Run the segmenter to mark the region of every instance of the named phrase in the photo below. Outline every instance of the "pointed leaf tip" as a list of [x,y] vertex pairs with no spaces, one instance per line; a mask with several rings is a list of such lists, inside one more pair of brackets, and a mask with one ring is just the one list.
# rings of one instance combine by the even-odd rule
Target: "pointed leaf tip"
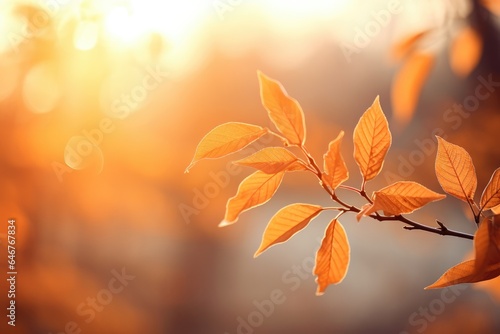
[[234,224],[234,222],[226,221],[228,220],[224,220],[220,222],[218,226],[219,227],[221,228],[224,227]]
[[318,286],[316,294],[323,294],[328,286],[332,284],[338,284],[346,277],[350,259],[350,248],[346,233],[340,222],[336,219],[333,219],[327,228],[320,247],[317,252],[316,257],[316,261],[313,273],[317,276],[316,281]]
[[387,153],[391,145],[392,137],[387,120],[383,112],[379,100],[378,95],[371,106],[363,114],[355,127],[353,136],[354,144],[354,157],[362,175],[366,182],[374,178],[380,173]]
[[279,243],[285,242],[298,232],[307,226],[311,220],[315,218],[324,209],[320,206],[300,203],[296,203],[287,206],[281,209],[272,217],[265,230],[262,239],[261,244],[256,252],[254,257],[259,255],[270,247]]
[[287,139],[287,144],[300,146],[304,144],[306,134],[304,114],[298,101],[289,96],[280,82],[272,79],[258,70],[258,75],[260,86],[261,101],[264,107],[268,112],[268,116],[276,127],[283,135]]
[[387,215],[395,215],[411,213],[431,202],[440,200],[446,197],[445,195],[436,193],[420,184],[412,181],[399,181],[380,190],[375,192],[373,198],[373,205],[367,210],[363,212],[363,215],[368,215],[374,212],[381,210]]
[[191,162],[184,172],[187,172],[199,161],[203,159],[213,159],[222,157],[238,151],[255,141],[266,134],[267,134],[268,130],[259,126],[244,123],[234,122],[230,122],[218,126],[213,129],[202,138],[196,149],[195,154]]
[[473,201],[474,196],[477,186],[477,179],[474,165],[468,152],[460,146],[453,144],[436,135],[438,142],[438,147],[435,165],[435,170],[438,181],[445,192],[465,202]]
[[236,222],[240,214],[250,209],[261,205],[269,201],[276,192],[282,181],[285,173],[284,171],[273,174],[268,174],[261,171],[257,171],[246,178],[241,182],[238,188],[237,194],[229,199],[226,205],[226,211],[223,223],[231,224]]
[[337,138],[330,142],[328,147],[328,151],[323,156],[324,163],[323,164],[324,173],[323,174],[323,180],[330,188],[334,190],[341,184],[349,178],[349,173],[346,165],[341,153],[341,145],[344,134],[344,131],[341,131],[337,137]]

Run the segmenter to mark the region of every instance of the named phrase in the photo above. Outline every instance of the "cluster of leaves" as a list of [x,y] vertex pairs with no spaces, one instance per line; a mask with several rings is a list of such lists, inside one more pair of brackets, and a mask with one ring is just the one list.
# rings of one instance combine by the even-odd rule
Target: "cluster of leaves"
[[[202,139],[186,172],[201,159],[222,157],[240,150],[265,135],[270,134],[281,139],[284,147],[267,147],[250,156],[234,162],[239,165],[252,167],[257,170],[241,182],[235,196],[228,200],[224,219],[219,226],[226,226],[235,223],[243,212],[263,204],[270,200],[277,190],[287,172],[303,171],[314,174],[323,188],[338,206],[328,207],[302,203],[291,204],[278,211],[271,219],[264,232],[261,244],[255,254],[255,258],[272,246],[286,241],[309,224],[316,216],[325,211],[337,212],[327,227],[320,247],[316,255],[314,273],[317,277],[317,294],[322,294],[329,285],[341,282],[345,276],[349,265],[350,249],[346,233],[340,221],[341,215],[355,213],[358,221],[366,216],[381,221],[398,221],[404,223],[407,230],[421,230],[432,233],[470,239],[474,239],[472,235],[448,229],[443,223],[437,222],[439,227],[433,227],[416,222],[402,215],[411,213],[431,202],[443,199],[445,195],[437,193],[416,182],[400,181],[367,195],[365,189],[366,183],[376,177],[382,169],[386,155],[391,145],[392,139],[387,120],[380,105],[378,96],[362,116],[354,130],[354,157],[363,178],[360,189],[342,184],[349,179],[349,172],[341,152],[341,144],[344,137],[343,131],[329,143],[327,152],[323,155],[323,170],[319,167],[305,145],[306,133],[304,114],[299,103],[288,95],[280,83],[259,72],[259,76],[262,103],[279,133],[256,125],[232,122],[223,124],[213,129]],[[472,211],[476,224],[480,226],[475,239],[476,259],[462,263],[446,272],[431,288],[466,282],[485,280],[500,275],[500,223],[490,218],[484,218],[485,212],[500,205],[500,168],[496,170],[481,197],[479,206],[473,201],[477,185],[475,170],[469,155],[465,150],[438,137],[438,151],[436,161],[436,174],[444,191],[467,203]],[[346,203],[338,197],[336,191],[339,187],[358,193],[367,203],[360,208]],[[291,152],[290,147],[297,147],[306,158],[301,158]]]
[[[451,24],[452,13],[448,13],[449,20],[445,25],[414,32],[406,36],[395,43],[392,49],[392,57],[403,64],[393,80],[391,97],[395,117],[401,124],[405,124],[411,120],[419,99],[423,87],[434,66],[437,57],[436,48],[432,47],[436,40],[440,40],[447,34],[453,35],[449,47],[448,58],[451,70],[459,77],[467,77],[477,66],[480,62],[484,47],[483,38],[476,24],[467,23],[463,25],[463,20],[457,20],[458,24]],[[500,16],[500,0],[481,0],[479,4],[495,15]],[[455,33],[452,29],[456,28],[460,24]]]

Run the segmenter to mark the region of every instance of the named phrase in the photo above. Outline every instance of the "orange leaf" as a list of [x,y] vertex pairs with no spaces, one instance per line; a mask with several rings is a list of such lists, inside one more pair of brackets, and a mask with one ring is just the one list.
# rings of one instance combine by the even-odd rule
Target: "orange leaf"
[[396,75],[392,83],[391,94],[393,110],[393,114],[396,121],[402,126],[406,125],[412,118],[417,105],[422,88],[434,64],[435,56],[427,53],[415,52],[409,56],[407,60]]
[[286,149],[281,147],[267,147],[257,152],[250,156],[234,162],[234,164],[252,167],[269,174],[273,174],[282,171],[298,171],[307,169],[301,160],[292,153]]
[[288,95],[283,87],[279,82],[268,77],[259,71],[258,74],[260,85],[260,91],[262,103],[268,113],[271,120],[288,141],[287,144],[300,146],[304,144],[306,131],[305,126],[304,115],[299,103]]
[[430,202],[440,200],[446,197],[445,195],[439,194],[429,189],[418,183],[409,181],[400,181],[386,187],[374,193],[373,198],[373,204],[371,208],[364,213],[365,216],[382,209],[386,215],[396,215],[413,212],[413,211],[422,207]]
[[328,226],[320,247],[316,255],[316,262],[314,270],[314,274],[317,276],[316,281],[318,285],[316,295],[322,295],[326,289],[328,285],[340,283],[346,275],[349,265],[350,249],[346,233],[343,227],[339,221],[335,219]]
[[255,253],[254,257],[258,256],[267,249],[275,244],[285,242],[295,234],[302,229],[324,209],[319,206],[307,204],[301,204],[299,203],[286,206],[277,212],[272,218],[265,230],[260,247]]
[[242,149],[267,133],[267,129],[257,126],[244,123],[232,122],[217,126],[204,136],[198,145],[194,156],[190,164],[186,169],[185,172],[189,172],[195,163],[202,159],[209,158],[219,158],[238,151]]
[[498,216],[494,216],[493,219],[489,218],[484,219],[476,232],[474,239],[476,258],[472,260],[465,261],[451,268],[447,271],[433,284],[425,288],[427,289],[434,288],[439,288],[461,283],[473,283],[488,280],[500,276],[500,223]]
[[477,179],[475,169],[471,158],[467,151],[461,147],[450,143],[438,136],[436,136],[438,140],[438,149],[435,166],[436,174],[439,182],[444,191],[466,202],[473,201],[473,199],[477,185]]
[[354,130],[354,157],[359,167],[365,181],[371,180],[379,173],[382,168],[386,154],[390,147],[392,138],[391,134],[388,127],[388,123],[379,103],[379,97],[377,96],[374,102],[365,112],[360,119]]
[[349,175],[345,162],[341,154],[340,147],[345,132],[341,131],[335,140],[330,142],[328,152],[323,156],[324,160],[324,171],[323,178],[325,183],[330,186],[331,189],[335,190],[340,184],[348,179]]
[[495,170],[489,182],[483,192],[481,198],[480,202],[480,206],[481,210],[487,210],[499,205],[500,205],[500,167],[496,170]]
[[475,260],[469,260],[461,263],[451,268],[442,275],[436,282],[429,286],[424,289],[440,288],[462,283],[472,283],[491,279],[500,275],[500,263],[497,263],[486,268],[486,270],[479,272],[475,270]]
[[482,52],[483,46],[482,38],[476,30],[469,25],[462,30],[460,32],[452,44],[450,52],[450,65],[455,74],[461,77],[466,77],[476,67],[480,60]]
[[261,171],[257,171],[246,178],[241,182],[238,188],[237,194],[228,200],[226,207],[225,220],[218,225],[221,227],[233,224],[238,220],[238,216],[243,212],[267,202],[275,193],[281,183],[284,176],[285,172],[279,172],[275,174],[267,174]]
[[476,271],[482,271],[490,265],[497,263],[500,263],[500,223],[496,215],[496,219],[486,218],[482,221],[475,235],[474,240],[476,263]]

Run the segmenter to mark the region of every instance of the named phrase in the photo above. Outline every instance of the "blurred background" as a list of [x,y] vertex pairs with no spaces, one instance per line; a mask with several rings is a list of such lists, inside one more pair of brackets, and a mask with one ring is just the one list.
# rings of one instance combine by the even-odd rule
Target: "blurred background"
[[[365,1],[205,0],[177,1],[127,0],[80,1],[62,0],[0,1],[0,130],[2,135],[0,161],[0,203],[2,259],[0,267],[7,273],[6,235],[8,218],[16,219],[17,313],[15,329],[8,325],[4,314],[1,333],[170,333],[174,334],[251,333],[500,333],[500,280],[449,290],[422,290],[472,251],[471,241],[403,230],[401,224],[342,217],[352,248],[350,269],[344,281],[317,298],[311,269],[321,236],[332,216],[322,215],[298,235],[253,260],[267,222],[280,207],[297,202],[329,205],[328,197],[310,174],[289,173],[272,201],[241,216],[237,224],[219,229],[227,199],[235,194],[238,184],[252,170],[232,167],[227,159],[200,162],[187,174],[183,174],[201,137],[218,124],[236,121],[272,126],[260,102],[257,69],[280,81],[301,104],[306,116],[308,147],[318,161],[341,129],[347,133],[342,149],[350,171],[349,185],[359,186],[361,179],[352,155],[352,131],[360,116],[379,94],[393,134],[393,143],[381,175],[367,185],[369,193],[396,180],[415,180],[441,193],[434,171],[435,133],[467,149],[475,163],[478,179],[478,198],[500,161],[498,134],[500,127],[500,18],[499,1],[438,0],[402,1]],[[412,215],[414,219],[433,226],[437,218],[453,229],[475,233],[465,206],[450,196]],[[6,279],[0,280],[0,300],[4,313],[8,304]],[[280,143],[265,137],[253,145],[253,150]],[[360,199],[342,191],[344,200],[361,205]],[[280,295],[278,304],[267,302],[274,295]]]

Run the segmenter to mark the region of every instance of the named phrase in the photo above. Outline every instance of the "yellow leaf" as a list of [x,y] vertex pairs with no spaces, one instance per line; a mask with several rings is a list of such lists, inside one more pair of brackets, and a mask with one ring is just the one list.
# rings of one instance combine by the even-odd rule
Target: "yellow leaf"
[[490,210],[492,210],[494,214],[499,215],[500,215],[500,205],[498,205],[494,207]]
[[185,172],[189,172],[195,163],[202,159],[209,158],[209,159],[222,157],[240,150],[261,137],[266,134],[268,130],[258,126],[243,123],[233,122],[229,122],[218,126],[213,129],[206,135],[202,139],[198,145],[194,156],[189,166],[187,167]]
[[450,65],[455,74],[461,77],[465,77],[470,74],[472,70],[476,67],[480,60],[483,47],[483,42],[481,36],[475,29],[470,26],[468,26],[462,29],[452,44],[450,52]]
[[435,166],[436,174],[439,182],[444,191],[466,202],[473,201],[474,196],[477,185],[477,179],[475,169],[471,158],[467,151],[461,147],[450,143],[437,135],[438,143],[438,149]]
[[279,82],[268,77],[259,71],[258,74],[260,85],[260,91],[262,103],[268,113],[271,120],[287,140],[287,144],[300,146],[304,145],[306,132],[305,127],[304,115],[299,103],[288,95],[283,87]]
[[417,105],[422,88],[434,64],[435,57],[432,54],[417,52],[410,55],[393,80],[391,91],[391,95],[393,110],[393,114],[395,119],[401,126],[405,126],[412,118]]
[[264,232],[261,244],[254,256],[255,258],[270,247],[278,243],[281,243],[286,241],[299,231],[303,229],[307,224],[321,212],[323,208],[319,206],[307,204],[299,204],[292,204],[285,207],[278,211],[272,218]]
[[341,131],[335,140],[330,142],[328,152],[323,156],[324,160],[324,172],[323,177],[324,181],[331,189],[335,190],[340,184],[348,179],[349,175],[345,162],[341,154],[340,147],[345,132]]
[[485,270],[481,272],[476,271],[475,260],[469,260],[461,263],[451,268],[442,275],[436,282],[429,286],[424,289],[443,288],[452,285],[463,283],[471,283],[488,280],[496,277],[500,275],[500,262],[490,266]]
[[410,213],[422,207],[430,202],[440,200],[446,197],[445,195],[439,194],[429,189],[418,183],[409,181],[399,181],[380,190],[375,192],[373,196],[373,204],[370,209],[365,212],[364,215],[368,215],[376,211],[383,210],[385,215],[396,215]]
[[229,225],[235,223],[241,213],[255,207],[266,203],[275,193],[281,183],[284,176],[285,172],[279,172],[275,174],[267,174],[261,171],[257,171],[250,175],[241,182],[236,195],[228,200],[226,207],[225,220],[218,225],[220,227]]
[[286,149],[281,147],[267,147],[257,152],[250,156],[234,162],[234,164],[251,167],[255,168],[269,174],[273,174],[282,171],[299,171],[307,169],[301,160],[292,153]]
[[481,197],[480,204],[481,210],[487,210],[499,205],[500,205],[500,167],[496,170],[495,170],[488,184],[485,188]]
[[476,271],[480,272],[489,266],[500,262],[500,223],[498,219],[499,216],[495,216],[495,219],[489,218],[485,218],[481,223],[475,235],[474,240],[476,263]]
[[346,275],[349,265],[350,249],[346,233],[343,227],[339,221],[335,219],[328,226],[320,247],[316,255],[316,262],[314,270],[314,274],[317,276],[316,281],[318,285],[316,295],[322,295],[326,289],[328,285],[340,283]]
[[388,123],[380,105],[378,95],[373,103],[362,116],[359,121],[354,130],[354,157],[360,169],[362,175],[365,181],[370,180],[377,176],[382,168],[386,154],[390,147],[392,138],[391,134],[388,127]]

